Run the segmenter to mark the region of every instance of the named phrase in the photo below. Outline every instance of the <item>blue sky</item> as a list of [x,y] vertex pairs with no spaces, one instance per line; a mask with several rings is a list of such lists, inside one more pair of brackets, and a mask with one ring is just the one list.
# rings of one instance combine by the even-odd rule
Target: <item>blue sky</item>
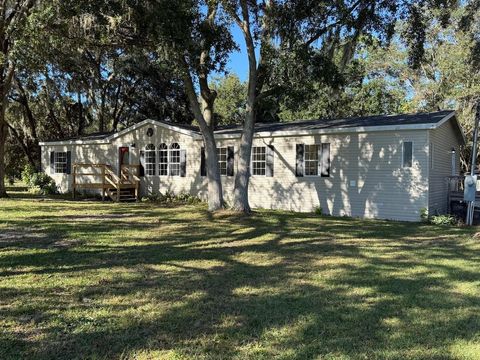
[[228,62],[227,67],[228,72],[237,74],[241,81],[246,81],[248,74],[248,62],[246,56],[246,49],[244,39],[240,29],[236,26],[232,26],[232,32],[234,39],[240,48],[240,51],[232,53]]

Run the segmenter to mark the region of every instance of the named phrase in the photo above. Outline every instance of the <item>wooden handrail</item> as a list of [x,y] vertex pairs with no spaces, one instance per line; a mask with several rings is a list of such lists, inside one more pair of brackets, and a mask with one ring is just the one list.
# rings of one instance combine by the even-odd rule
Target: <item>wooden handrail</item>
[[[75,163],[74,162],[72,176],[73,198],[75,198],[75,193],[76,189],[84,189],[88,188],[97,189],[101,189],[102,193],[102,200],[104,199],[106,191],[111,198],[112,196],[109,188],[116,188],[116,196],[115,201],[119,201],[121,193],[121,189],[125,188],[134,189],[135,191],[135,197],[138,199],[140,183],[140,177],[138,176],[140,165],[122,165],[120,169],[120,176],[118,176],[110,165],[106,164],[97,164]],[[82,168],[91,168],[100,169],[99,173],[92,171],[82,173],[78,171]],[[83,179],[90,177],[97,179],[90,182],[77,182],[78,178]]]

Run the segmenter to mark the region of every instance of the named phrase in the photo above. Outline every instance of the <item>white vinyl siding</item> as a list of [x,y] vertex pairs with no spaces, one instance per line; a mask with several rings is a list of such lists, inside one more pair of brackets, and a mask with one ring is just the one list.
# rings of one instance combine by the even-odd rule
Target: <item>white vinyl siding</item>
[[452,174],[452,147],[456,150],[454,154],[456,165],[454,170],[458,176],[459,162],[459,145],[461,141],[453,124],[453,120],[449,120],[440,127],[429,132],[430,142],[433,145],[429,152],[432,152],[431,156],[434,166],[429,172],[429,205],[428,203],[429,214],[433,215],[438,213],[441,214],[446,213],[448,209],[447,198],[447,182],[446,178]]

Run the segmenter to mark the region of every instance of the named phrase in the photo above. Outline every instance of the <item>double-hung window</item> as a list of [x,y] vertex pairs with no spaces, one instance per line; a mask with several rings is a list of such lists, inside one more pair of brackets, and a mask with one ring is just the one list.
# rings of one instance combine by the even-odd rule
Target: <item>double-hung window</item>
[[296,164],[295,173],[297,177],[310,176],[330,177],[330,143],[323,143],[319,144],[296,144]]
[[262,147],[253,147],[252,150],[252,175],[257,175],[264,176],[266,173],[266,149],[263,145]]
[[168,174],[168,146],[164,143],[163,143],[159,145],[159,175],[162,176],[167,176]]
[[180,147],[178,143],[174,143],[170,145],[169,162],[169,175],[172,176],[180,176],[180,162],[181,164],[180,157]]
[[305,176],[318,176],[319,162],[319,146],[317,145],[305,145],[304,153],[305,155],[304,159],[305,165]]
[[219,164],[220,175],[225,176],[227,176],[228,153],[228,152],[226,147],[222,148],[217,148],[218,166]]
[[145,174],[150,176],[155,175],[156,175],[156,154],[155,145],[151,144],[148,144],[145,149]]
[[67,153],[65,152],[55,152],[54,155],[54,169],[55,173],[67,173]]

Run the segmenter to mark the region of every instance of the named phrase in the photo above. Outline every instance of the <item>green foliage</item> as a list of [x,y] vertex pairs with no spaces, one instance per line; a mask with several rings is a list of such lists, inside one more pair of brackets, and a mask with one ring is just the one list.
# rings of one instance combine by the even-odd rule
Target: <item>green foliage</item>
[[423,222],[427,222],[429,221],[429,217],[428,210],[427,208],[421,208],[420,211],[420,217],[422,221]]
[[457,222],[456,218],[454,216],[450,215],[446,214],[448,215],[435,215],[430,217],[429,220],[430,223],[436,225],[455,225]]
[[172,192],[168,191],[162,195],[162,193],[147,195],[149,196],[142,197],[141,202],[150,202],[163,204],[168,205],[166,204],[179,205],[190,205],[197,204],[201,203],[201,199],[188,193],[183,193],[175,194]]
[[314,212],[314,213],[321,216],[322,214],[323,216],[323,211],[322,207],[319,206],[315,207]]
[[212,90],[216,91],[218,95],[216,99],[214,109],[216,117],[216,124],[221,125],[238,124],[242,123],[245,112],[245,107],[247,91],[247,87],[245,83],[242,83],[237,75],[233,74],[226,75],[228,76],[214,79],[210,86]]
[[57,187],[54,180],[46,174],[42,172],[36,172],[35,168],[31,165],[27,164],[23,170],[21,175],[22,177],[22,181],[26,184],[29,189],[29,191],[35,194],[46,195],[55,194],[57,191]]

